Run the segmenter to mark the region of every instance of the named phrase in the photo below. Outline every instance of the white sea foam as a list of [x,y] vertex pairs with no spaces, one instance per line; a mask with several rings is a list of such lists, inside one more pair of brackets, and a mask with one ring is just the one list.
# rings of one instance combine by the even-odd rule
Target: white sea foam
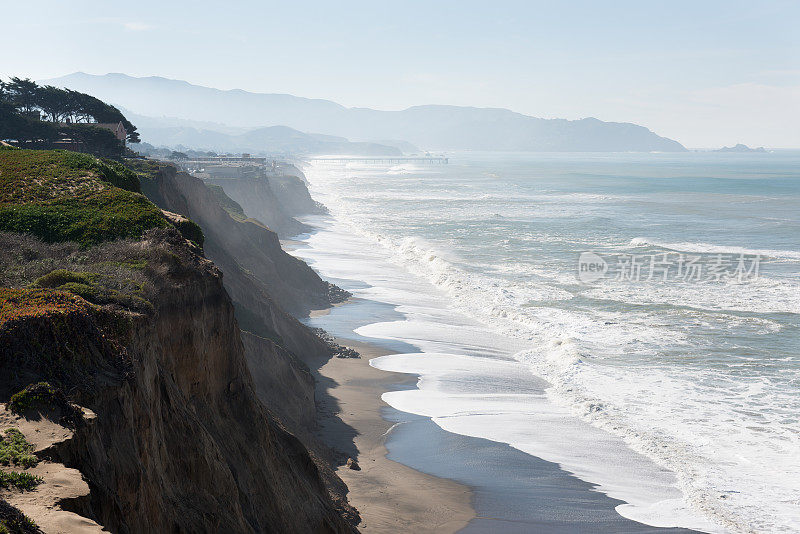
[[[578,476],[599,485],[602,491],[627,503],[619,507],[619,512],[631,519],[658,526],[686,526],[714,532],[722,530],[697,515],[681,499],[681,492],[676,488],[674,475],[629,449],[612,434],[588,426],[566,408],[550,401],[545,392],[546,382],[535,382],[526,365],[516,360],[497,360],[502,356],[520,351],[527,343],[504,337],[464,316],[448,309],[442,294],[393,266],[396,258],[367,247],[368,241],[355,239],[340,228],[339,232],[321,231],[308,239],[312,249],[303,251],[304,257],[312,259],[315,267],[339,277],[357,276],[376,286],[354,291],[360,296],[394,304],[407,316],[408,320],[368,324],[357,329],[358,335],[409,342],[425,350],[430,359],[398,356],[374,361],[376,367],[388,369],[389,362],[395,362],[391,370],[422,374],[418,390],[389,393],[383,397],[386,402],[398,409],[433,417],[435,422],[448,431],[504,442],[523,451],[557,463]],[[504,395],[481,389],[480,384],[492,383],[492,376],[522,379],[537,386],[536,393]],[[572,352],[568,342],[553,342],[563,350],[549,352],[548,357],[558,365],[568,367],[580,362],[578,355]],[[337,257],[330,258],[329,248],[337,249]]]
[[466,391],[462,384],[470,382],[469,377],[481,376],[485,382],[512,380],[527,373],[527,369],[516,362],[501,362],[491,359],[427,352],[429,353],[392,355],[374,359],[370,363],[379,369],[420,374],[417,390],[388,392],[382,396],[383,400],[397,409],[430,417],[441,427],[452,432],[506,443],[524,452],[558,463],[566,470],[584,479],[597,483],[600,491],[627,503],[617,508],[624,517],[655,526],[684,526],[713,532],[723,530],[700,517],[684,503],[673,474],[652,464],[646,457],[631,453],[611,434],[584,424],[566,409],[550,402],[542,389],[525,393],[502,393],[478,390]]
[[742,255],[753,256],[758,255],[766,259],[788,260],[794,262],[800,260],[800,251],[790,250],[760,249],[755,249],[738,246],[730,246],[705,243],[684,242],[668,243],[643,237],[636,237],[630,241],[629,246],[631,248],[653,246],[677,252],[688,252],[698,254],[717,254]]
[[[619,508],[621,514],[654,525],[685,525],[712,531],[763,532],[800,530],[799,451],[798,400],[788,382],[797,378],[787,369],[777,369],[772,377],[722,373],[716,369],[652,364],[666,346],[677,358],[702,348],[695,345],[707,338],[708,351],[716,350],[723,333],[732,329],[755,337],[781,332],[782,324],[767,317],[714,313],[716,309],[755,313],[795,313],[800,307],[796,278],[766,278],[733,291],[722,285],[671,286],[603,284],[584,290],[580,297],[644,306],[623,312],[567,305],[543,307],[528,305],[540,301],[570,303],[575,297],[572,275],[522,262],[504,262],[496,269],[468,270],[461,266],[466,261],[446,249],[419,238],[373,228],[380,216],[353,209],[360,197],[339,198],[336,180],[310,173],[312,183],[334,215],[333,226],[308,238],[313,250],[304,252],[325,275],[365,280],[373,286],[355,293],[398,306],[408,320],[367,325],[357,330],[361,335],[408,341],[426,351],[471,356],[512,354],[552,385],[543,393],[509,397],[458,389],[458,385],[485,380],[490,370],[518,364],[483,358],[465,361],[440,355],[429,361],[410,355],[374,362],[422,375],[419,390],[388,395],[385,400],[399,409],[429,415],[446,430],[506,442],[519,449],[559,463],[582,478],[600,484],[604,491],[629,503]],[[672,243],[636,238],[630,247],[654,246],[686,252],[758,254],[790,262],[797,252],[715,246],[705,243]],[[598,431],[609,448],[591,462],[593,447],[582,438]],[[720,360],[724,368],[748,370],[753,363],[743,357]],[[686,322],[709,333],[706,338],[688,337]],[[697,310],[663,308],[664,301],[696,305]],[[638,457],[634,450],[657,462],[633,469]],[[636,476],[659,481],[654,489]],[[567,242],[559,237],[547,236],[541,242]],[[616,455],[624,460],[621,465],[603,458]],[[567,448],[558,437],[567,435],[573,439]],[[674,472],[672,483],[658,477]],[[433,285],[427,289],[420,285],[420,278]],[[551,433],[540,433],[547,420]],[[435,220],[446,220],[445,213],[437,213]]]

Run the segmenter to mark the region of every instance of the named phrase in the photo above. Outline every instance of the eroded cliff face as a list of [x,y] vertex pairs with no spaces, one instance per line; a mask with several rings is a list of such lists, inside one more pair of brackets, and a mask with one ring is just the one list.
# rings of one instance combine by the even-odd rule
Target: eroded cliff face
[[261,221],[282,237],[289,237],[308,230],[304,225],[298,226],[295,217],[301,215],[325,213],[324,207],[313,200],[308,190],[303,173],[295,165],[281,164],[265,179],[240,179],[234,180],[214,179],[209,182],[222,187],[227,195],[241,205],[245,212],[252,217]]
[[282,237],[290,237],[307,231],[311,228],[291,217],[291,206],[284,201],[290,197],[288,189],[271,187],[270,181],[260,178],[249,179],[241,178],[239,179],[213,179],[208,182],[222,187],[227,195],[237,202],[249,216],[257,220]]
[[[231,278],[245,278],[240,273],[253,277],[275,303],[284,311],[300,316],[306,315],[309,310],[325,308],[342,296],[341,290],[324,281],[305,263],[283,251],[277,234],[253,219],[237,220],[224,208],[219,199],[201,180],[167,165],[162,165],[152,180],[143,180],[143,190],[151,200],[164,209],[186,215],[201,226],[206,236],[205,245],[206,255],[221,267],[226,274],[226,281]],[[258,213],[273,211],[269,204],[261,204],[256,189],[247,195],[254,207],[242,206],[246,215],[260,220]],[[245,180],[231,180],[231,183],[243,183],[242,187],[250,187]],[[260,182],[264,187],[269,188],[267,182]],[[231,296],[238,301],[237,294]]]
[[307,434],[314,430],[316,424],[315,387],[314,379],[309,368],[301,361],[275,342],[247,332],[242,332],[242,339],[248,364],[252,375],[257,395],[268,408],[293,432]]
[[309,368],[317,368],[333,356],[329,345],[285,310],[304,316],[310,309],[326,307],[347,297],[347,293],[321,280],[316,273],[305,264],[282,250],[276,234],[257,222],[247,218],[240,206],[199,179],[163,165],[142,180],[143,190],[156,203],[166,209],[186,214],[201,225],[205,234],[205,254],[224,272],[223,283],[233,302],[238,323],[242,331],[245,353],[259,398],[275,417],[310,450],[336,504],[349,520],[358,521],[358,513],[348,505],[345,497],[347,489],[331,468],[331,452],[315,438],[316,408],[314,385]]
[[[90,486],[90,499],[63,504],[114,532],[350,532],[354,530],[337,511],[307,450],[295,437],[285,431],[259,399],[249,369],[231,301],[223,285],[221,272],[213,263],[197,255],[176,230],[150,230],[142,241],[131,246],[147,252],[147,275],[152,286],[148,294],[153,306],[151,314],[140,314],[86,304],[80,297],[64,296],[72,304],[17,314],[0,325],[0,378],[5,394],[36,380],[54,380],[73,393],[73,399],[96,414],[92,421],[76,426],[73,437],[48,451],[49,459],[80,471]],[[272,363],[283,377],[301,384],[308,379],[276,349]],[[302,403],[285,413],[303,422],[309,417]]]

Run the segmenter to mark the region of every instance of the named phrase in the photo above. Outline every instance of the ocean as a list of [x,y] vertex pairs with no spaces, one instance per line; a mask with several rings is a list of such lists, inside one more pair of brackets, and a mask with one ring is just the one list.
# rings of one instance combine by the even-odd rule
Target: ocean
[[421,375],[416,389],[387,392],[382,398],[396,410],[425,416],[448,432],[500,442],[557,465],[624,503],[616,508],[622,516],[650,525],[687,527],[710,532],[800,532],[800,152],[776,152],[763,154],[682,153],[678,154],[587,154],[453,153],[449,165],[316,164],[305,168],[312,196],[327,206],[331,215],[308,218],[316,231],[300,237],[305,245],[294,252],[322,274],[360,298],[391,305],[398,315],[355,327],[357,336],[400,342],[416,350],[372,360],[374,367]]

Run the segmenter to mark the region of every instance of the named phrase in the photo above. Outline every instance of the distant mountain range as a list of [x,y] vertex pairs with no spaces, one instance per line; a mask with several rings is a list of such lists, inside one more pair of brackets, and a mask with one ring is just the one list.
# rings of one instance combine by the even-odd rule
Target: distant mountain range
[[[76,73],[41,82],[86,92],[141,115],[212,122],[230,127],[247,128],[261,128],[265,126],[285,126],[297,130],[341,137],[362,142],[391,139],[402,140],[429,150],[584,151],[686,151],[680,143],[657,135],[646,128],[635,124],[606,122],[593,118],[574,120],[536,118],[503,109],[432,105],[412,107],[401,111],[381,111],[363,108],[347,108],[329,100],[303,98],[285,94],[252,93],[241,90],[220,90],[194,85],[187,82],[157,77],[136,78],[123,74],[90,75],[83,73]],[[143,136],[147,141],[147,131],[142,129]]]
[[185,148],[214,151],[220,153],[235,152],[248,152],[258,154],[281,155],[311,154],[387,156],[399,156],[406,152],[417,152],[417,148],[411,145],[396,144],[398,145],[361,142],[351,142],[342,137],[305,133],[286,126],[272,126],[253,129],[229,127],[223,124],[209,123],[173,118],[155,118],[137,114],[122,108],[126,117],[136,125],[144,141],[154,145],[180,149]]

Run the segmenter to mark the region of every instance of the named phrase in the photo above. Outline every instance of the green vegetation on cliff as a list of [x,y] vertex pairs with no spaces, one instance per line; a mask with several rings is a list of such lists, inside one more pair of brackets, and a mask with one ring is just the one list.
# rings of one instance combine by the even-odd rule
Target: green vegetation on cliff
[[[124,349],[117,340],[127,337],[135,316],[91,304],[77,295],[62,290],[0,288],[0,366],[5,386],[12,391],[18,391],[28,384],[44,381],[62,388],[92,389],[99,369],[114,374],[124,373],[127,366]],[[71,411],[61,409],[62,414],[69,416]],[[18,398],[23,405],[27,399]]]
[[7,405],[12,412],[20,414],[26,411],[51,405],[56,395],[56,389],[47,382],[40,382],[35,384],[31,384],[24,389],[14,394],[11,398]]
[[[126,159],[125,164],[134,174],[137,178],[142,191],[149,199],[155,199],[159,198],[158,186],[159,174],[165,168],[172,165],[158,161],[147,159]],[[193,221],[185,217],[181,217],[170,221],[184,237],[202,249],[204,243],[205,237],[201,227]]]
[[6,405],[8,410],[19,415],[31,414],[32,412],[47,413],[51,416],[56,415],[60,424],[70,427],[76,427],[84,420],[83,411],[77,406],[70,403],[62,389],[52,386],[49,382],[41,381],[27,386],[13,395]]
[[[10,428],[5,431],[5,435],[0,438],[0,465],[7,466],[13,465],[27,469],[38,464],[38,458],[32,454],[34,447],[27,441],[22,433],[17,428]],[[43,481],[40,477],[23,472],[0,471],[0,486],[5,488],[12,487],[22,490],[29,490]]]
[[42,532],[34,522],[30,518],[26,516],[18,509],[10,505],[5,501],[0,498],[0,534],[41,534]]
[[46,317],[56,315],[67,315],[73,313],[89,313],[89,305],[86,301],[68,292],[39,289],[17,289],[0,287],[0,327],[7,323],[24,318]]
[[218,201],[220,206],[234,219],[240,221],[244,221],[248,218],[240,204],[235,201],[226,194],[221,186],[212,184],[206,184],[206,186],[212,194],[214,198]]
[[5,436],[0,439],[0,464],[5,466],[12,465],[20,466],[26,468],[34,466],[38,463],[38,458],[32,454],[34,448],[17,428],[10,428],[5,431]]
[[77,195],[96,188],[94,181],[99,180],[128,191],[141,192],[138,179],[135,173],[116,161],[98,158],[87,154],[60,150],[28,150],[7,148],[0,151],[0,172],[4,186],[0,194],[0,202],[41,200],[71,193]]
[[11,487],[21,490],[30,490],[34,488],[44,480],[41,477],[24,472],[0,472],[0,487],[6,488]]
[[125,308],[146,312],[152,310],[152,304],[143,297],[144,283],[130,278],[123,278],[91,272],[78,272],[61,269],[57,269],[35,280],[33,287],[57,289],[75,294],[94,304],[117,304]]
[[0,231],[32,234],[47,242],[75,241],[85,247],[120,238],[139,238],[147,229],[171,226],[159,209],[139,193],[138,179],[134,174],[117,163],[87,155],[64,151],[0,150]]

